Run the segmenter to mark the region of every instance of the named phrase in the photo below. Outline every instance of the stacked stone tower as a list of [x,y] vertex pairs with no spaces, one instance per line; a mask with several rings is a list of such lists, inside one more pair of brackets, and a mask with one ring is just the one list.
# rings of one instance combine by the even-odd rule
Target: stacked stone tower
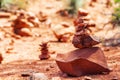
[[[90,20],[87,18],[86,18],[88,14],[87,12],[81,9],[78,12],[78,16],[76,20],[75,19],[74,24],[76,29],[76,33],[75,33],[73,38],[72,43],[74,46],[74,47],[78,48],[78,49],[71,51],[67,53],[58,54],[56,58],[56,60],[57,64],[61,71],[68,74],[68,75],[75,76],[79,76],[91,74],[97,74],[111,71],[108,68],[106,60],[103,52],[100,47],[95,47],[93,46],[99,43],[99,40],[96,38],[90,35],[91,30],[90,27],[95,27],[95,24],[90,23]],[[89,29],[89,33],[88,31]]]

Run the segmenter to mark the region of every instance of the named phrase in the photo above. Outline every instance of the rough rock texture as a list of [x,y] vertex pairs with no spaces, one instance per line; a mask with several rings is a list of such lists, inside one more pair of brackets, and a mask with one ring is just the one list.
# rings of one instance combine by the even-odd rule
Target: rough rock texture
[[95,24],[89,22],[91,21],[87,18],[84,18],[88,15],[87,11],[81,10],[81,8],[78,12],[78,16],[76,20],[74,21],[74,25],[76,29],[76,32],[74,36],[72,41],[73,45],[77,48],[81,48],[92,47],[94,45],[98,44],[99,43],[99,39],[98,41],[95,37],[90,36],[90,35],[87,31],[88,29],[91,33],[91,31],[90,27],[95,27]]
[[74,47],[78,48],[82,48],[93,47],[91,46],[95,45],[99,43],[99,39],[98,41],[97,38],[94,37],[87,34],[83,34],[79,35],[75,35],[73,38],[72,44],[73,42]]
[[91,74],[97,74],[105,72],[109,72],[109,70],[106,62],[105,57],[102,51],[99,47],[93,47],[91,48],[79,49],[69,52],[65,54],[58,54],[56,60],[57,63],[62,72],[64,72],[68,74],[69,75],[75,76],[79,76]]
[[32,36],[32,33],[31,28],[36,27],[40,26],[39,25],[39,21],[37,17],[31,13],[27,13],[23,11],[19,12],[17,13],[16,11],[16,14],[18,14],[17,18],[13,21],[13,25],[12,23],[14,33],[21,36]]
[[62,70],[60,71],[67,73],[68,75],[75,76],[79,76],[91,74],[97,74],[105,72],[109,72],[110,70],[108,68],[106,60],[104,55],[102,51],[99,47],[92,47],[100,42],[98,41],[100,40],[96,40],[98,39],[90,35],[87,31],[88,29],[91,33],[91,29],[89,27],[95,26],[95,24],[91,24],[89,23],[89,19],[85,18],[83,18],[89,14],[85,11],[80,9],[78,12],[78,17],[74,22],[74,24],[76,28],[76,32],[73,38],[72,43],[75,46],[73,47],[79,48],[79,49],[69,52],[65,54],[58,54],[56,60],[57,63],[59,68]]

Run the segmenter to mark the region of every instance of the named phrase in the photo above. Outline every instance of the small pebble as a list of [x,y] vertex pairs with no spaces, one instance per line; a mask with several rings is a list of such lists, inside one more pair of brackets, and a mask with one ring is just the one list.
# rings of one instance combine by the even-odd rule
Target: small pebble
[[118,77],[114,76],[111,80],[118,80]]
[[47,76],[43,73],[33,73],[33,76],[35,80],[49,80]]
[[28,77],[32,74],[25,72],[20,75],[23,77]]
[[86,76],[85,75],[84,80],[92,80],[92,78],[87,76]]
[[52,79],[50,80],[63,80],[59,77],[52,77]]
[[106,51],[110,51],[110,48],[108,47],[106,47],[102,50]]
[[54,68],[54,66],[52,65],[50,65],[50,68]]
[[50,71],[50,69],[48,67],[44,70],[49,71]]
[[69,76],[65,73],[64,72],[62,76],[64,77],[68,77]]

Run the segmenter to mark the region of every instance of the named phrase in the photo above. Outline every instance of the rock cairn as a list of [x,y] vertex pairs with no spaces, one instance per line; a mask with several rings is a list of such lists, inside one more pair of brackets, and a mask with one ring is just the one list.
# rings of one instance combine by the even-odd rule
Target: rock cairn
[[92,36],[91,37],[87,30],[89,30],[91,32],[90,26],[91,27],[95,27],[95,24],[94,23],[90,23],[90,19],[87,18],[88,14],[89,13],[84,10],[80,9],[78,13],[78,17],[77,18],[74,22],[75,28],[76,28],[76,32],[74,36],[72,41],[73,45],[77,48],[84,48],[93,47],[91,46],[95,45],[99,43],[99,39],[98,41],[97,38],[96,38]]
[[41,47],[41,55],[39,55],[40,60],[44,60],[50,58],[49,52],[48,49],[48,42],[44,42],[40,45]]
[[94,37],[89,34],[88,29],[91,33],[91,31],[90,27],[95,27],[95,24],[90,23],[90,21],[87,17],[88,13],[85,11],[80,9],[78,13],[78,17],[77,18],[74,22],[75,28],[76,28],[76,32],[73,38],[72,42],[75,47],[78,48],[78,49],[71,51],[67,53],[58,54],[56,58],[56,62],[61,71],[68,74],[68,75],[75,76],[81,76],[85,75],[96,74],[105,73],[110,71],[107,64],[104,54],[100,47],[95,47],[93,46],[99,43],[99,39],[98,41],[97,38]]

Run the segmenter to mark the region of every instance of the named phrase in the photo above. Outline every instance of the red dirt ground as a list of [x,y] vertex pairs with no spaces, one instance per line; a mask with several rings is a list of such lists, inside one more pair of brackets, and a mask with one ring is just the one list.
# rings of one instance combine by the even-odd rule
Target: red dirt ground
[[[44,73],[47,77],[48,75],[49,80],[53,80],[52,78],[56,78],[54,80],[89,80],[89,79],[86,78],[91,78],[90,80],[118,80],[120,79],[120,48],[119,46],[113,47],[105,47],[101,45],[103,44],[96,45],[100,47],[101,47],[104,52],[109,68],[112,70],[109,74],[103,75],[104,74],[96,75],[89,75],[78,77],[71,77],[61,72],[56,63],[55,60],[57,53],[63,53],[68,52],[75,49],[72,44],[71,42],[52,42],[48,43],[50,52],[51,58],[46,60],[40,60],[39,57],[40,53],[41,55],[39,43],[40,45],[41,43],[41,42],[46,40],[51,40],[56,41],[56,39],[52,32],[49,28],[45,23],[41,23],[40,26],[41,27],[33,28],[32,27],[32,32],[33,36],[29,37],[21,37],[18,39],[14,38],[16,37],[11,36],[11,34],[14,34],[10,25],[10,27],[6,27],[2,28],[6,31],[2,31],[4,30],[0,29],[0,53],[2,54],[3,58],[3,60],[0,66],[0,80],[32,80],[28,78],[30,77],[22,77],[21,74],[25,72],[29,72],[27,73],[33,72],[37,72]],[[107,15],[102,14],[104,9],[106,14],[112,12],[112,8],[107,9],[104,5],[105,0],[101,0],[94,4],[94,5],[99,7],[95,8],[97,7],[88,7],[86,8],[90,14],[92,18],[97,25],[97,28],[93,30],[93,33],[97,35],[98,36],[108,38],[110,37],[117,32],[119,32],[119,29],[111,30],[111,26],[107,25],[106,27],[102,27],[105,22],[109,21],[110,17],[109,15],[105,16]],[[42,1],[40,6],[38,3],[35,3],[37,7],[39,6],[41,7],[41,11],[45,13],[48,17],[48,21],[49,19],[53,25],[60,24],[60,22],[66,22],[70,24],[71,25],[73,25],[73,18],[63,17],[55,13],[57,11],[63,7],[55,7],[62,2],[60,1],[62,0],[44,0],[46,1]],[[32,11],[33,7],[32,9],[30,8],[29,10],[33,12],[35,12],[35,10]],[[46,8],[46,6],[48,6],[51,8]],[[47,10],[50,12],[49,14],[47,11]],[[40,35],[41,36],[36,36],[36,35]],[[38,11],[38,7],[36,10]],[[4,21],[3,19],[0,21]],[[101,9],[102,7],[102,11]]]

